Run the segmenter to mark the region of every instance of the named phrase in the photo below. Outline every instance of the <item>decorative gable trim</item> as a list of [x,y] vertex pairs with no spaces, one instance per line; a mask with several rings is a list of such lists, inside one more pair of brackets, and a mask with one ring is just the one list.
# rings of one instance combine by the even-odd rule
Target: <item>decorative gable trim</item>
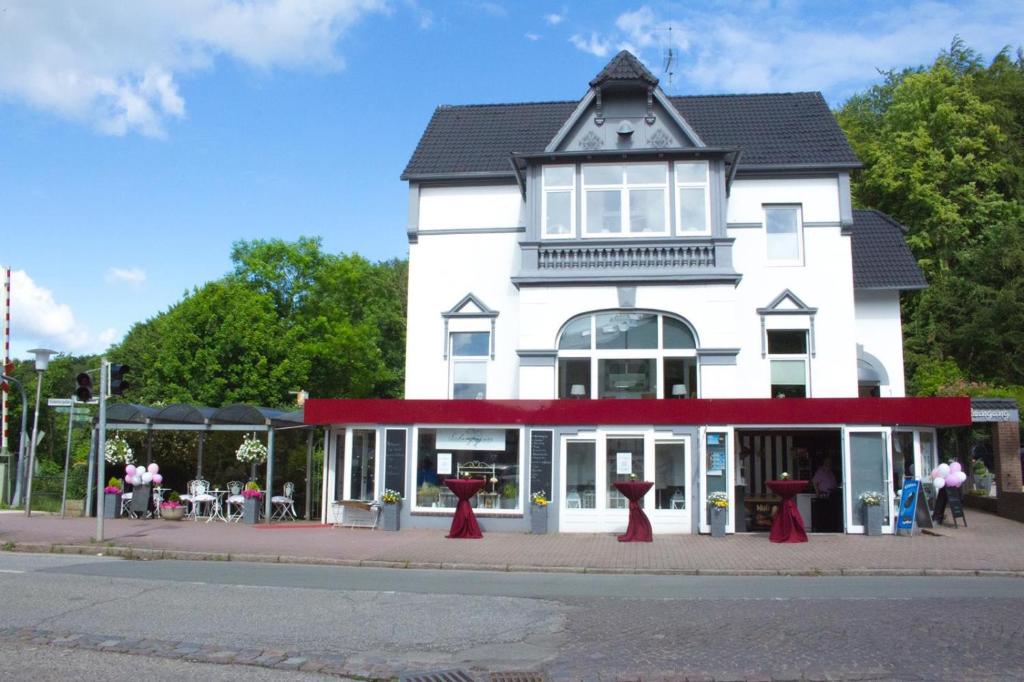
[[816,357],[815,336],[815,315],[819,309],[808,306],[794,293],[790,289],[786,289],[778,295],[765,307],[757,309],[761,324],[761,346],[762,358],[767,358],[767,339],[766,316],[771,315],[805,315],[809,317],[809,326],[808,335],[809,353],[811,358]]
[[466,295],[450,309],[441,313],[444,322],[443,341],[443,359],[447,361],[449,352],[449,321],[454,318],[459,319],[481,318],[490,319],[490,328],[489,342],[491,359],[495,359],[495,345],[496,319],[499,313],[488,306],[474,294],[471,292]]
[[707,146],[698,135],[694,129],[690,126],[674,106],[659,88],[654,88],[654,97],[668,113],[670,118],[675,122],[686,135],[694,146],[702,148]]
[[558,131],[545,148],[545,152],[555,152],[568,135],[577,122],[585,113],[597,95],[595,89],[590,89]]

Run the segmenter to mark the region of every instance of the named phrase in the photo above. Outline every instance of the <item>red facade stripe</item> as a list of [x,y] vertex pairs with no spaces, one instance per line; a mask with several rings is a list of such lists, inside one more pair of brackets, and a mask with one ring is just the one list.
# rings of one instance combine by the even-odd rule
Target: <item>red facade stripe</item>
[[908,398],[724,399],[650,400],[399,400],[309,399],[304,404],[305,423],[322,425],[337,424],[422,424],[575,426],[581,425],[781,425],[866,424],[932,426],[962,426],[971,424],[970,398],[964,397],[915,397]]

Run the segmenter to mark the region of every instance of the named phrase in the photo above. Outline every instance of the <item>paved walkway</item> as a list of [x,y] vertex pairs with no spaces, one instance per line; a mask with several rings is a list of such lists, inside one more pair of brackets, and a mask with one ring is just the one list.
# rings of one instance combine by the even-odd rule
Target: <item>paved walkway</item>
[[482,540],[447,540],[443,531],[419,529],[391,532],[284,524],[262,527],[233,524],[118,519],[105,522],[106,546],[94,544],[95,519],[0,513],[0,545],[7,550],[119,554],[139,558],[177,558],[457,569],[729,574],[866,574],[987,573],[1024,575],[1024,525],[992,515],[970,510],[968,528],[935,528],[936,535],[919,534],[912,537],[883,536],[813,535],[807,544],[779,545],[770,543],[766,534],[742,534],[719,539],[696,535],[656,536],[653,543],[619,543],[611,534],[555,534],[536,536],[524,533],[487,533]]

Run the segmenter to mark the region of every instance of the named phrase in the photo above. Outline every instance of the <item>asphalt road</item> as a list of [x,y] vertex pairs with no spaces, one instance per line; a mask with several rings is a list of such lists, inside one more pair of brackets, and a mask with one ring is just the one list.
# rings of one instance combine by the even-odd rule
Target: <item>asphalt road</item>
[[[703,577],[430,571],[212,562],[128,561],[99,557],[5,554],[0,554],[0,600],[3,626],[131,639],[191,643],[235,649],[272,649],[339,658],[367,673],[461,669],[476,672],[542,670],[555,679],[678,679],[683,676],[711,679],[1023,679],[1024,580],[1008,578]],[[36,642],[18,663],[28,674],[19,679],[56,679],[45,652],[49,648],[72,670],[99,670],[88,667],[103,657],[130,656],[68,649]],[[211,679],[220,679],[231,666],[171,661],[160,671],[182,666],[208,666]],[[16,644],[0,641],[0,660]],[[261,670],[273,677],[299,673]],[[196,677],[195,672],[180,671],[174,677]],[[0,662],[0,679],[11,670]]]

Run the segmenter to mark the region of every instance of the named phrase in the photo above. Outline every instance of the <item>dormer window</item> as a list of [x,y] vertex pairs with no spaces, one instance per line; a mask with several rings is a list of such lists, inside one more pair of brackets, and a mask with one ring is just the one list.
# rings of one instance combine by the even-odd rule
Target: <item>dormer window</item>
[[583,205],[583,237],[616,237],[636,235],[668,235],[668,165],[664,163],[633,163],[629,164],[583,164],[582,172],[584,198]]

